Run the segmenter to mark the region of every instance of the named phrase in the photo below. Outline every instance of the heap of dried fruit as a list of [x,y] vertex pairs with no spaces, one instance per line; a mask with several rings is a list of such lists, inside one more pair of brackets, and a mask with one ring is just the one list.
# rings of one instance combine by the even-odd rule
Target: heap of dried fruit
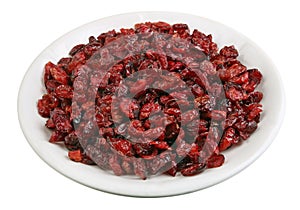
[[[197,175],[206,168],[220,167],[224,162],[224,157],[221,152],[249,137],[256,129],[260,119],[262,93],[255,90],[262,78],[262,74],[256,69],[248,69],[237,59],[238,51],[232,46],[226,46],[219,51],[211,35],[207,35],[195,29],[191,34],[186,24],[170,24],[163,22],[146,22],[129,29],[120,29],[120,33],[113,30],[95,37],[91,36],[88,43],[75,46],[70,52],[70,57],[60,59],[56,65],[49,61],[45,66],[44,81],[47,92],[37,103],[38,111],[41,116],[47,118],[46,127],[53,130],[49,141],[52,143],[63,142],[69,151],[69,158],[74,161],[89,164],[96,164],[103,169],[112,171],[117,175],[134,174],[144,179],[151,175],[163,173],[175,176],[178,171],[185,176]],[[129,78],[138,72],[145,72],[136,79]],[[129,48],[133,50],[139,49],[139,53],[127,54]],[[128,37],[127,42],[116,43],[123,37]],[[113,53],[105,46],[115,45]],[[115,63],[106,69],[100,69],[110,63]],[[178,59],[177,53],[185,55]],[[191,44],[194,48],[187,52]],[[170,75],[162,73],[167,71]]]

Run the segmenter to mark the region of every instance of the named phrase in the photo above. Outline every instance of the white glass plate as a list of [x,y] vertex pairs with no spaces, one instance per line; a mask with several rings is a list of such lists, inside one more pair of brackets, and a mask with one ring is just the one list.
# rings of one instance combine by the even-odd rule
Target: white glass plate
[[[28,70],[21,84],[18,99],[18,111],[20,124],[26,138],[36,153],[50,166],[62,174],[82,184],[102,191],[129,196],[151,197],[170,196],[196,191],[213,185],[223,181],[236,174],[248,166],[262,154],[271,143],[279,130],[284,113],[284,93],[282,83],[278,72],[269,57],[255,44],[247,38],[236,31],[224,25],[214,21],[193,15],[169,12],[138,12],[136,13],[122,14],[101,19],[84,25],[62,36],[45,49],[34,61]],[[178,23],[187,23],[191,30],[196,28],[207,34],[212,34],[214,40],[220,48],[225,45],[235,45],[239,52],[239,60],[249,68],[256,67],[261,71],[264,77],[260,88],[264,94],[262,103],[264,109],[259,127],[251,137],[240,145],[223,153],[226,159],[224,165],[218,168],[210,169],[198,175],[190,177],[182,177],[158,176],[145,180],[129,176],[116,176],[95,166],[86,165],[73,162],[68,159],[66,148],[48,142],[50,132],[44,125],[46,120],[38,115],[36,105],[38,100],[46,90],[42,82],[43,66],[49,61],[56,62],[62,57],[67,56],[70,49],[77,44],[88,42],[88,37],[92,35],[96,36],[109,30],[129,27],[133,27],[135,23],[145,22],[148,21],[164,21],[171,24]]]

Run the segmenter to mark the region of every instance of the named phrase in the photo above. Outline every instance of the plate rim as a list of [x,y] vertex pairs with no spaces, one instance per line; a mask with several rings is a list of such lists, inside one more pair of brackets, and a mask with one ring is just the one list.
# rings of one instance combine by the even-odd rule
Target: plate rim
[[[238,173],[242,171],[249,166],[262,155],[271,144],[274,140],[279,131],[283,121],[285,112],[285,107],[286,103],[283,83],[281,78],[280,73],[269,56],[255,43],[247,37],[236,30],[228,26],[213,20],[195,15],[177,12],[165,12],[149,11],[145,12],[141,11],[142,12],[135,12],[119,14],[106,17],[98,19],[82,25],[64,34],[54,41],[49,45],[37,56],[29,67],[24,76],[22,80],[21,84],[19,88],[17,105],[18,113],[18,118],[20,126],[25,137],[27,141],[32,148],[38,156],[52,168],[64,176],[81,184],[92,188],[98,190],[109,193],[134,197],[159,197],[172,196],[184,194],[189,193],[210,187],[214,185],[224,181],[232,177]],[[170,15],[170,14],[177,15],[192,16],[195,18],[203,19],[207,21],[215,23],[226,27],[238,34],[246,40],[263,54],[267,61],[272,67],[272,70],[276,76],[280,85],[280,90],[281,90],[278,94],[282,99],[279,108],[278,120],[275,125],[272,132],[269,136],[269,140],[260,151],[256,152],[254,156],[245,163],[239,167],[232,173],[228,176],[214,183],[199,189],[187,190],[180,193],[176,193],[153,195],[142,195],[131,193],[121,193],[110,191],[96,187],[87,183],[81,181],[56,168],[42,156],[37,148],[35,148],[30,139],[30,137],[25,129],[24,123],[20,109],[22,105],[22,90],[31,69],[34,63],[37,62],[38,58],[46,52],[49,47],[56,43],[68,35],[74,33],[79,29],[106,19],[114,18],[122,16],[133,15],[140,16],[155,15],[159,14]]]

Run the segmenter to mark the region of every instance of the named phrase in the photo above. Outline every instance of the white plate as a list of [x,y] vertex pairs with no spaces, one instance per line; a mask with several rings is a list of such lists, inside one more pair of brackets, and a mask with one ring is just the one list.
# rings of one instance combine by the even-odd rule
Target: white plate
[[[24,78],[20,88],[18,99],[18,111],[20,124],[26,138],[36,153],[47,163],[53,168],[62,174],[76,181],[85,185],[99,190],[117,194],[132,196],[153,197],[176,195],[196,191],[214,185],[231,177],[247,167],[261,155],[271,143],[279,130],[284,113],[284,93],[282,83],[278,72],[269,57],[255,44],[247,38],[234,30],[222,24],[200,17],[186,14],[166,12],[141,12],[118,15],[105,18],[84,25],[66,34],[55,41],[38,56],[29,68]],[[68,159],[66,149],[57,145],[48,142],[50,133],[44,125],[45,119],[40,117],[37,112],[36,105],[37,101],[45,91],[42,81],[43,66],[47,61],[57,62],[61,57],[66,56],[71,48],[77,44],[88,42],[88,37],[92,35],[96,36],[103,32],[113,29],[118,29],[124,27],[132,27],[136,23],[148,21],[159,21],[159,20],[171,23],[185,23],[189,25],[190,29],[196,28],[205,33],[213,35],[213,40],[217,43],[220,49],[223,45],[229,45],[234,44],[240,53],[239,59],[248,67],[258,67],[264,76],[263,81],[260,87],[264,93],[264,97],[262,102],[264,110],[259,127],[253,135],[241,145],[225,152],[226,160],[223,166],[205,171],[199,175],[191,177],[175,176],[177,177],[161,176],[154,177],[144,181],[134,177],[124,176],[119,177],[111,174],[110,172],[104,171],[95,166],[90,166],[73,162]]]

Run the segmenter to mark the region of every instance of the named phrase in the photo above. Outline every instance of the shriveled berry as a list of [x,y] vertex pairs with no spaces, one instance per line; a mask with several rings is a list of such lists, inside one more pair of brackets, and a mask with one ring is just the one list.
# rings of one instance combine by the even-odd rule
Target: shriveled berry
[[163,141],[153,141],[149,143],[151,144],[149,145],[153,145],[155,148],[164,150],[169,149],[169,144],[168,146],[167,142]]
[[198,174],[204,171],[206,165],[202,163],[198,163],[200,164],[195,164],[180,171],[183,176],[193,176]]
[[68,84],[69,78],[69,77],[66,72],[62,69],[56,66],[54,66],[50,68],[50,71],[51,75],[55,80],[56,81],[60,83],[61,84]]
[[217,154],[213,155],[208,159],[207,164],[207,168],[211,168],[220,167],[222,164],[223,166],[223,164],[225,160],[224,156],[222,154],[216,155]]
[[262,79],[262,74],[256,69],[250,69],[249,71],[248,69],[249,77],[249,81],[248,83],[243,85],[243,88],[248,92],[253,92],[257,86],[261,81]]
[[55,92],[56,96],[63,99],[63,98],[68,99],[72,99],[73,97],[73,90],[71,86],[65,85],[62,85],[58,86],[55,90]]
[[52,119],[48,119],[46,122],[45,126],[50,129],[56,128],[55,127],[55,125]]
[[58,130],[54,130],[51,135],[49,141],[50,143],[54,143],[63,141],[66,135],[66,134]]
[[234,128],[230,127],[231,128],[227,128],[224,133],[222,138],[219,144],[219,150],[222,151],[226,150],[227,149],[233,144],[238,142],[239,137],[238,137]]
[[232,46],[227,46],[223,47],[220,51],[220,55],[221,55],[227,58],[236,58],[238,56],[238,52],[235,48],[235,47],[231,45]]
[[154,113],[160,111],[160,107],[159,104],[153,103],[146,103],[148,104],[144,104],[140,110],[140,114],[139,117],[141,120],[145,119],[149,117],[151,113],[154,114],[156,114]]
[[170,115],[179,116],[181,112],[180,113],[180,109],[176,108],[169,108],[167,109],[163,112]]
[[38,102],[37,106],[39,114],[43,117],[50,117],[50,113],[54,108],[58,107],[59,103],[59,100],[52,94],[46,94],[44,95],[43,95],[42,99],[38,100]]
[[[207,168],[215,168],[224,164],[225,159],[221,152],[246,139],[257,129],[262,109],[261,101],[264,95],[255,89],[261,83],[262,75],[257,69],[248,69],[238,59],[239,53],[234,46],[226,46],[219,50],[211,35],[207,35],[196,29],[191,33],[187,24],[181,23],[171,24],[161,21],[135,24],[134,28],[123,28],[119,31],[113,30],[101,34],[97,37],[89,36],[88,43],[77,45],[70,50],[69,57],[63,57],[55,64],[51,62],[46,63],[43,77],[47,93],[37,102],[38,113],[43,117],[48,118],[45,126],[53,131],[49,140],[53,143],[60,142],[70,151],[68,155],[71,160],[87,164],[97,164],[102,170],[110,170],[116,175],[134,175],[144,179],[152,175],[163,173],[173,176],[180,172],[183,176],[197,175]],[[136,80],[130,77],[137,72],[140,74]]]
[[85,45],[84,44],[80,44],[75,46],[70,50],[69,55],[74,56],[77,52],[85,47]]
[[226,93],[227,98],[228,98],[233,101],[240,101],[244,100],[248,97],[244,90],[241,88],[236,86],[232,86],[228,88],[225,93]]
[[63,133],[70,133],[73,129],[73,128],[70,121],[69,117],[66,115],[64,111],[58,108],[55,108],[51,113],[51,118],[53,121],[55,125],[57,130]]
[[65,146],[70,150],[76,150],[80,148],[79,141],[79,140],[74,130],[73,132],[69,133],[64,139]]
[[229,67],[230,68],[224,69],[219,71],[219,75],[222,80],[227,81],[241,74],[247,70],[247,69],[244,65],[240,64],[234,64]]
[[132,146],[131,142],[128,141],[124,139],[112,139],[110,140],[113,148],[114,149],[121,154],[127,156],[132,156],[134,155]]
[[83,155],[81,151],[79,150],[75,150],[73,151],[69,151],[68,154],[69,158],[74,161],[77,162],[81,162],[83,158]]

